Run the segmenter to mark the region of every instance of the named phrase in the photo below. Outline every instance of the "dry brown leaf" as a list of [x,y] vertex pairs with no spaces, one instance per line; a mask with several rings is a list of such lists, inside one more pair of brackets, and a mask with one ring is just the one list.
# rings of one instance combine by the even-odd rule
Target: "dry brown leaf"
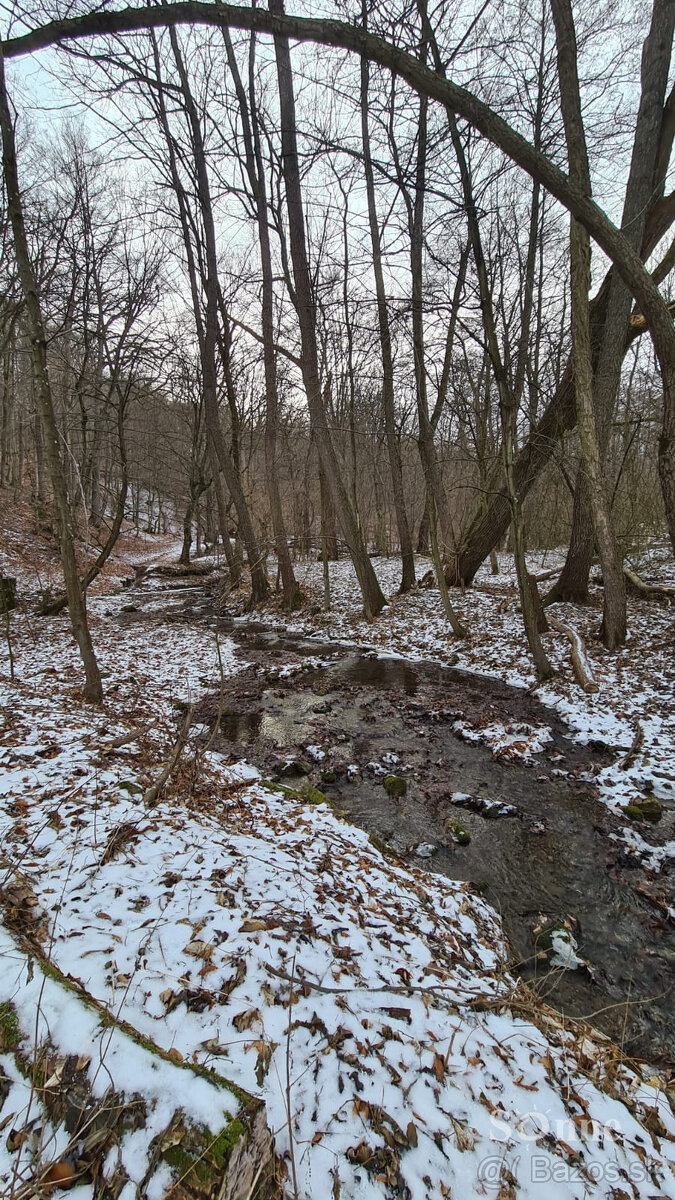
[[232,1023],[238,1032],[242,1032],[250,1028],[255,1020],[261,1020],[261,1015],[258,1009],[251,1008],[234,1015],[232,1019]]
[[194,939],[183,948],[183,952],[193,957],[209,961],[213,954],[216,946],[212,943],[206,943],[200,939]]
[[433,1066],[433,1071],[436,1078],[439,1083],[443,1082],[445,1074],[446,1066],[444,1059],[437,1053],[434,1055]]

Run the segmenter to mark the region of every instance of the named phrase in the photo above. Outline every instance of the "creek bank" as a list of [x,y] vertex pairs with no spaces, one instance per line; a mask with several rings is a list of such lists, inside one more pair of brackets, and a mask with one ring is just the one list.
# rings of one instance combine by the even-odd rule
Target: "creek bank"
[[[574,1016],[588,1017],[633,1054],[671,1062],[675,1049],[675,1025],[670,998],[675,952],[667,911],[673,900],[669,877],[653,878],[615,839],[616,819],[596,798],[595,774],[614,758],[610,746],[596,740],[584,745],[571,739],[563,722],[532,695],[496,680],[433,664],[386,657],[227,619],[218,626],[234,640],[245,668],[199,706],[194,719],[212,726],[221,711],[215,747],[233,762],[245,757],[271,780],[290,770],[303,780],[303,790],[316,788],[332,805],[404,859],[424,846],[427,870],[472,883],[500,913],[520,972],[548,1003]],[[534,931],[542,922],[578,922],[577,946],[588,970],[553,970],[538,957]],[[518,814],[493,820],[467,806],[461,813],[462,838],[457,836],[457,793],[516,808]],[[192,594],[174,616],[179,621],[216,623],[212,607]],[[405,795],[389,796],[382,778],[394,774],[405,781]],[[122,619],[143,619],[141,612]],[[487,729],[496,736],[480,738]]]

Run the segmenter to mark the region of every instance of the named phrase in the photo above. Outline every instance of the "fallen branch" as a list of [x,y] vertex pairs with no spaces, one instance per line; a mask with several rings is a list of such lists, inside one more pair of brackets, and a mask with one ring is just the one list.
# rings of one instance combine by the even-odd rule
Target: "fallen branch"
[[598,685],[593,676],[587,657],[584,643],[578,632],[571,626],[552,616],[548,616],[548,621],[550,628],[568,638],[571,645],[571,651],[572,665],[575,677],[581,688],[588,694],[596,693],[599,689]]
[[177,765],[187,741],[195,706],[191,704],[186,713],[184,721],[170,758],[160,773],[155,782],[150,785],[143,794],[142,801],[144,805],[151,807],[156,803],[160,792],[167,782]]
[[625,770],[630,766],[639,752],[644,742],[644,731],[639,722],[636,722],[636,730],[632,744],[628,752],[618,763],[618,769]]
[[624,575],[628,583],[631,590],[644,599],[660,599],[668,601],[675,601],[675,587],[670,587],[666,585],[651,585],[646,583],[632,570],[626,566],[623,567]]
[[135,741],[147,732],[147,727],[138,727],[128,732],[106,742],[99,747],[99,753],[104,756],[108,756],[116,750],[126,745]]

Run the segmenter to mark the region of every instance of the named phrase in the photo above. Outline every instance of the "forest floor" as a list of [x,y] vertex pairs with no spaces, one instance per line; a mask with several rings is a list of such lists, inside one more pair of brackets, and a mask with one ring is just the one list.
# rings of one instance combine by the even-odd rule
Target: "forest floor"
[[[42,1193],[34,1182],[48,1163],[68,1163],[81,1174],[70,1194],[88,1200],[103,1178],[123,1181],[122,1199],[161,1200],[182,1168],[156,1156],[158,1134],[181,1112],[193,1123],[216,1128],[237,1113],[238,1093],[209,1094],[209,1081],[184,1069],[187,1064],[210,1065],[236,1089],[263,1098],[276,1145],[278,1182],[289,1198],[535,1198],[675,1196],[675,1121],[669,1073],[638,1065],[589,1026],[562,1018],[513,975],[498,915],[472,887],[396,859],[316,796],[268,782],[251,763],[217,751],[208,725],[192,723],[180,756],[175,755],[190,707],[226,691],[250,666],[234,636],[181,618],[182,597],[146,594],[142,620],[133,620],[134,588],[120,585],[135,563],[157,561],[174,550],[169,541],[125,539],[89,602],[90,619],[107,692],[101,710],[82,703],[80,666],[65,617],[36,617],[35,596],[55,574],[52,546],[31,530],[29,513],[16,513],[0,537],[0,570],[17,577],[19,601],[0,660],[0,897],[4,912],[0,985],[0,1186],[12,1200]],[[668,870],[673,767],[673,609],[631,601],[631,642],[619,656],[609,657],[588,637],[587,648],[601,691],[586,697],[572,680],[565,640],[547,638],[560,675],[537,695],[564,716],[574,734],[626,753],[640,721],[645,741],[629,768],[607,765],[596,776],[609,806],[649,793],[661,797],[665,815],[657,827],[616,819],[616,833],[651,871]],[[518,627],[514,586],[504,561],[504,573],[457,600],[471,636],[460,644],[449,639],[434,590],[395,598],[374,626],[360,621],[353,580],[343,563],[331,567],[334,611],[295,616],[295,631],[491,673],[526,688],[532,684]],[[95,1145],[47,1102],[54,1077],[37,1090],[20,1067],[48,1043],[61,1064],[76,1054],[94,1095],[141,1095],[146,1121]],[[536,752],[528,731],[491,724],[456,731],[512,754]],[[161,1072],[122,1037],[133,1029],[166,1052]],[[309,603],[320,594],[320,569],[314,564],[301,577]],[[566,614],[587,634],[599,621],[597,610]],[[394,563],[375,563],[387,594],[396,586]],[[148,790],[175,756],[174,768],[156,798]],[[15,1047],[6,1035],[9,1004],[19,1028]],[[93,1019],[89,996],[108,1014],[108,1024]],[[561,932],[553,938],[563,959],[573,951]]]

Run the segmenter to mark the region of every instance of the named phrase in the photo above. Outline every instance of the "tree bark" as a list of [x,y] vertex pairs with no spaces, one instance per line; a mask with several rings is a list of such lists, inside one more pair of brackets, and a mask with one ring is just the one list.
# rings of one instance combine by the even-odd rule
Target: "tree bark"
[[[369,224],[382,365],[382,403],[392,490],[402,562],[401,593],[408,591],[415,583],[414,554],[410,526],[406,510],[402,467],[399,442],[396,429],[393,361],[390,329],[383,270],[380,236],[377,213],[368,116],[369,67],[366,59],[361,60],[361,129]],[[367,18],[367,6],[363,0],[362,19],[365,25]]]
[[300,595],[289,550],[280,492],[277,467],[278,414],[279,410],[277,369],[274,333],[273,276],[265,177],[255,91],[255,34],[251,38],[249,58],[248,103],[228,29],[223,28],[229,68],[234,84],[239,106],[244,140],[246,169],[255,205],[261,262],[262,284],[261,318],[266,403],[264,448],[267,486],[277,558],[281,577],[285,608],[290,611],[298,606]]
[[32,353],[33,371],[41,424],[44,434],[44,447],[59,525],[61,558],[72,630],[80,652],[85,672],[84,697],[99,704],[103,695],[101,679],[88,626],[84,596],[81,589],[76,560],[71,512],[59,444],[59,436],[53,405],[47,362],[47,342],[42,316],[37,280],[30,257],[24,221],[23,206],[18,174],[14,130],[5,80],[3,55],[0,47],[0,123],[2,134],[3,167],[9,214],[12,228],[16,261],[24,299]]
[[[459,168],[464,202],[478,280],[480,305],[488,352],[498,392],[502,435],[502,460],[507,497],[510,508],[514,555],[524,629],[539,681],[543,681],[553,676],[553,669],[548,659],[540,637],[538,615],[533,596],[526,564],[521,501],[514,478],[514,446],[518,405],[518,396],[510,386],[497,335],[494,313],[471,177],[461,141],[454,113],[448,108],[447,113],[450,132]],[[523,354],[527,343],[527,322],[523,320]],[[532,205],[535,209],[537,186],[535,182]],[[423,10],[424,0],[418,0],[418,6]]]
[[[613,650],[623,645],[626,638],[626,597],[623,573],[616,549],[601,462],[601,450],[593,404],[593,370],[589,310],[591,248],[588,233],[576,219],[572,218],[570,232],[572,347],[574,365],[578,431],[582,457],[581,467],[585,475],[595,534],[603,572],[604,602],[602,637],[606,648]],[[591,187],[577,71],[578,60],[575,30],[570,0],[550,0],[556,34],[561,104],[571,178],[590,195]]]
[[[350,552],[361,590],[365,614],[370,619],[378,615],[386,603],[370,560],[356,515],[352,508],[342,476],[322,400],[316,340],[316,311],[307,256],[297,144],[294,90],[289,44],[285,36],[274,36],[280,106],[283,173],[286,193],[292,266],[302,349],[302,374],[319,457],[332,495],[338,520]],[[270,12],[283,13],[282,0],[270,0]]]
[[251,576],[253,605],[262,602],[268,594],[268,584],[249,509],[244,493],[241,478],[231,451],[226,444],[220,422],[217,393],[216,350],[218,342],[218,313],[219,303],[217,254],[214,219],[202,131],[175,30],[171,28],[170,35],[173,52],[180,79],[184,105],[190,128],[205,249],[205,271],[204,286],[206,302],[201,346],[204,407],[207,429],[236,510],[240,532],[245,546]]
[[[621,225],[622,232],[636,251],[642,247],[650,203],[663,191],[663,175],[659,159],[666,105],[666,93],[675,19],[675,7],[670,0],[654,0],[650,30],[643,46],[641,70],[641,96],[635,131]],[[621,277],[613,271],[609,287],[606,318],[593,378],[593,395],[601,460],[605,461],[609,445],[612,412],[618,390],[632,307],[632,296]],[[579,470],[575,492],[572,531],[568,556],[559,581],[550,594],[557,599],[588,598],[588,576],[593,555],[591,502],[584,472]]]

